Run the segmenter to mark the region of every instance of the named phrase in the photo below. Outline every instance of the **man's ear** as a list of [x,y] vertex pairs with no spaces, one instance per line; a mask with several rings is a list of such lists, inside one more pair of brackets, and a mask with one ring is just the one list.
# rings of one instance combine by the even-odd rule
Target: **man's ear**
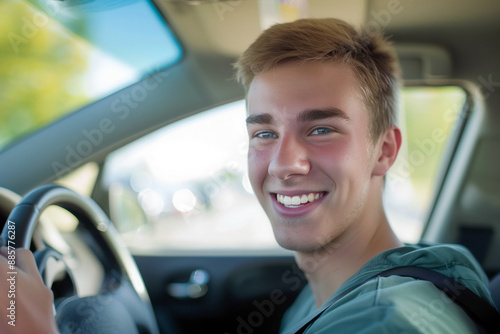
[[375,147],[376,153],[377,155],[373,171],[373,175],[384,176],[396,160],[402,142],[402,138],[400,129],[396,126],[392,126],[381,135],[378,142]]

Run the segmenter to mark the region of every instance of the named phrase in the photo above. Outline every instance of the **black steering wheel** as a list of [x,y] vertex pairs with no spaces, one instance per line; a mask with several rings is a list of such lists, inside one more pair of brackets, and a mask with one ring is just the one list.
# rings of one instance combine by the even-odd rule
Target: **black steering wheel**
[[[60,206],[73,214],[79,221],[78,228],[104,268],[104,281],[97,295],[80,297],[75,291],[56,304],[56,321],[62,334],[69,333],[89,333],[158,334],[159,332],[152,307],[140,273],[131,255],[118,237],[118,233],[102,209],[92,200],[66,188],[56,185],[45,185],[32,190],[12,210],[0,236],[4,244],[15,245],[16,248],[30,248],[34,229],[44,209],[52,205]],[[37,264],[45,284],[51,287],[46,271],[49,261],[61,263],[62,259],[59,253],[49,247],[34,254]],[[70,282],[72,279],[72,274],[69,268],[65,266]]]

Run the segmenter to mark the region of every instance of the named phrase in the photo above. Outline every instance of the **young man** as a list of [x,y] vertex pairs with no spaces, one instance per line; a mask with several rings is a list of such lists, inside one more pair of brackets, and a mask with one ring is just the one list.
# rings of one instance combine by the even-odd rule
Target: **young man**
[[[463,311],[429,282],[397,276],[367,280],[374,275],[391,267],[410,266],[429,268],[453,278],[489,301],[485,275],[467,251],[457,246],[405,246],[396,237],[389,226],[382,204],[384,176],[396,159],[401,143],[401,134],[395,123],[397,105],[398,79],[397,59],[387,43],[381,36],[359,32],[344,22],[332,19],[304,20],[275,26],[264,32],[242,56],[236,65],[239,77],[247,89],[250,177],[254,191],[271,221],[275,236],[281,246],[295,251],[297,263],[305,273],[310,283],[287,312],[282,323],[282,330],[287,331],[330,299],[349,291],[325,311],[305,332],[314,333],[474,333],[476,327]],[[18,286],[24,286],[18,300],[30,302],[19,309],[19,328],[7,327],[6,322],[0,322],[0,333],[53,333],[57,331],[51,312],[50,292],[40,280],[29,250],[17,250]],[[5,251],[0,258],[0,272],[8,272]],[[4,303],[5,295],[0,295],[0,306]]]
[[343,21],[332,19],[309,19],[274,26],[267,30],[249,47],[236,64],[238,77],[245,87],[248,114],[247,123],[249,138],[249,170],[252,186],[262,206],[270,219],[276,239],[282,247],[295,251],[297,262],[310,283],[283,317],[282,331],[288,330],[336,295],[352,290],[332,305],[307,329],[306,333],[471,333],[476,331],[475,325],[460,308],[429,282],[397,276],[367,280],[372,276],[392,267],[411,266],[429,268],[453,278],[488,300],[487,280],[479,266],[465,249],[457,246],[404,246],[390,228],[382,203],[384,176],[396,159],[401,143],[401,132],[395,124],[399,86],[397,59],[389,44],[381,35],[359,32]]

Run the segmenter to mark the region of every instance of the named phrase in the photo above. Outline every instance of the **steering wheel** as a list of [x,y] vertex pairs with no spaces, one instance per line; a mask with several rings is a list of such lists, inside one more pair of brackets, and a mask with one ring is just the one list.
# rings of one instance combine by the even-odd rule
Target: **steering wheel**
[[[131,255],[121,241],[115,228],[101,208],[92,200],[66,188],[56,185],[45,185],[32,190],[12,210],[0,236],[5,245],[15,243],[16,248],[30,248],[33,232],[43,210],[49,206],[55,205],[70,211],[79,221],[78,228],[102,265],[105,271],[103,283],[98,294],[91,296],[81,297],[77,295],[76,291],[55,306],[57,324],[62,334],[78,332],[102,334],[106,333],[143,334],[158,334],[159,332],[150,300],[140,273]],[[45,284],[50,288],[52,283],[46,269],[51,266],[50,261],[62,264],[62,256],[50,247],[35,253],[35,259]],[[71,270],[65,265],[70,282],[72,279]]]

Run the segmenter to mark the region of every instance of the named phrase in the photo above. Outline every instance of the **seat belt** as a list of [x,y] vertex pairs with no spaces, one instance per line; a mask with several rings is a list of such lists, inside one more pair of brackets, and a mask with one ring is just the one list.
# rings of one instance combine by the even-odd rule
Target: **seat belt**
[[[392,268],[381,272],[367,279],[363,284],[373,279],[380,277],[387,277],[395,275],[406,277],[410,277],[421,280],[429,281],[442,291],[453,301],[462,308],[475,324],[480,333],[498,333],[500,321],[500,313],[490,304],[463,285],[448,277],[433,270],[421,267],[404,266]],[[359,287],[359,285],[349,289],[329,300],[318,309],[289,330],[285,334],[301,334],[315,321],[332,305],[340,299],[355,289]]]

